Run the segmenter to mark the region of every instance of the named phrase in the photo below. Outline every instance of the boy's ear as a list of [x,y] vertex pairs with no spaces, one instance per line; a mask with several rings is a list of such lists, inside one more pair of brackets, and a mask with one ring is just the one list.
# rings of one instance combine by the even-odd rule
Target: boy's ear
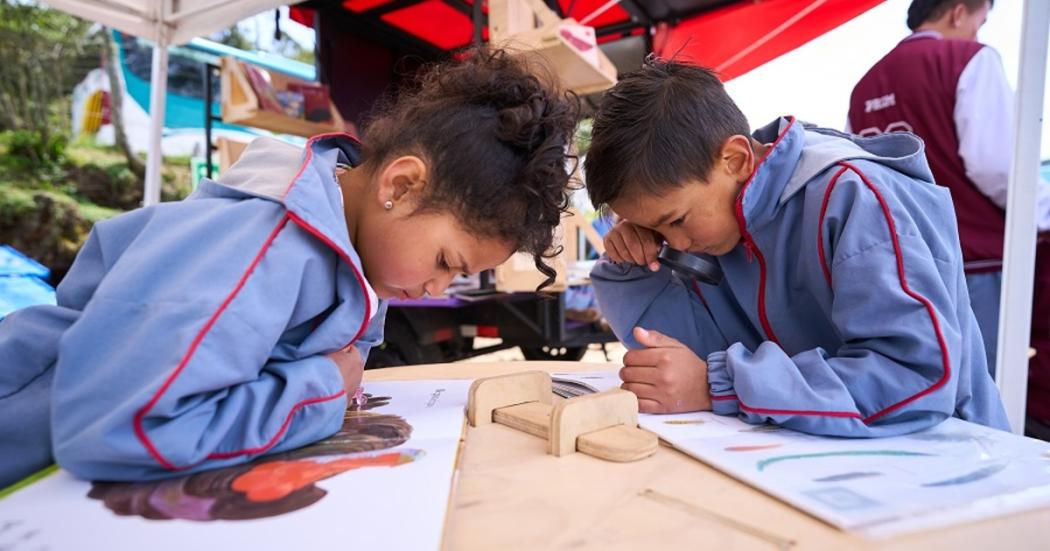
[[949,18],[949,22],[952,28],[956,28],[960,26],[965,16],[969,14],[967,6],[963,3],[957,3],[950,11]]
[[748,178],[753,170],[754,154],[750,138],[742,135],[734,135],[727,139],[722,148],[721,154],[721,158],[724,168],[728,174],[738,180]]
[[428,181],[428,165],[419,157],[412,155],[407,155],[396,158],[390,162],[381,170],[378,181],[378,198],[381,204],[391,201],[395,204],[406,199],[418,197],[418,193],[426,188]]

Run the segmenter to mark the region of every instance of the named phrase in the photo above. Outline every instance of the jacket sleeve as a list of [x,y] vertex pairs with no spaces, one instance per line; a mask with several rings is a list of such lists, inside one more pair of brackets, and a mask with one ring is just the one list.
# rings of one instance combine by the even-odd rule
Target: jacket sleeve
[[876,194],[877,187],[852,178],[835,189],[822,237],[829,252],[825,275],[833,294],[831,316],[844,344],[837,350],[810,349],[790,356],[774,342],[765,342],[752,352],[739,343],[708,356],[709,379],[715,413],[739,414],[750,423],[772,422],[802,432],[833,436],[870,437],[904,434],[936,425],[953,414],[959,375],[954,372],[964,350],[955,304],[961,295],[940,277],[939,270],[961,270],[960,254],[935,241],[926,241],[918,229],[925,223],[921,209],[907,207],[887,192]]
[[637,326],[657,331],[681,341],[702,359],[712,351],[725,349],[727,343],[701,299],[697,289],[689,289],[664,266],[657,272],[629,263],[615,263],[603,255],[591,273],[591,277],[600,310],[621,342],[630,348],[640,348],[631,331]]
[[[198,231],[214,232],[214,228],[158,230],[178,238],[139,238],[115,263],[78,320],[69,329],[61,342],[53,389],[52,434],[56,462],[77,476],[90,479],[129,480],[152,479],[246,462],[257,456],[301,446],[333,434],[341,425],[346,402],[342,379],[334,362],[322,355],[291,360],[274,351],[299,301],[304,271],[318,268],[316,256],[302,250],[307,240],[293,227],[247,225],[230,228],[222,237],[199,235]],[[160,260],[166,257],[177,258],[177,264]]]

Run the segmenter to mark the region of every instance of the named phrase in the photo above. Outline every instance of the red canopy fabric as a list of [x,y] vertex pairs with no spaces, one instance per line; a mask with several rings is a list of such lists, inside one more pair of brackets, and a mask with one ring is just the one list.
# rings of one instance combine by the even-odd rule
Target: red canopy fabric
[[[654,22],[653,51],[661,57],[677,59],[713,68],[726,80],[739,76],[798,47],[880,4],[884,0],[741,0],[674,21]],[[341,4],[345,10],[357,14],[376,13],[383,23],[441,50],[450,51],[469,45],[473,31],[472,21],[462,7],[472,5],[473,0],[459,1],[458,8],[452,4],[458,0],[423,0],[409,4],[402,0],[346,0]],[[644,34],[648,28],[634,23],[628,11],[615,4],[589,22],[599,31],[600,42],[612,41],[624,36]],[[606,4],[606,0],[557,0],[566,16],[582,20]],[[313,27],[314,9],[293,6],[291,12],[292,19]]]
[[758,2],[741,2],[688,19],[674,26],[660,25],[653,40],[653,51],[662,58],[675,58],[714,69],[726,81],[741,75],[796,48],[854,18],[882,2],[884,0],[767,0]]

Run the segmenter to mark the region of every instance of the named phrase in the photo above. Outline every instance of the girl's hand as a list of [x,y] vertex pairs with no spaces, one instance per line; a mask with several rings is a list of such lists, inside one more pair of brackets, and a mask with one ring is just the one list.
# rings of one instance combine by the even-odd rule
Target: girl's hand
[[707,364],[681,342],[658,332],[636,327],[633,334],[636,340],[646,348],[628,351],[624,357],[624,367],[620,371],[620,377],[624,382],[621,387],[636,394],[639,402],[639,411],[645,413],[676,413],[711,409],[710,391],[707,376]]
[[615,262],[629,262],[641,266],[648,266],[651,271],[658,271],[660,267],[657,257],[662,239],[658,234],[646,228],[635,225],[625,220],[620,220],[609,232],[604,239],[605,248],[609,259]]
[[361,384],[363,375],[364,363],[356,346],[351,346],[347,348],[325,355],[336,364],[343,379],[345,389],[349,397],[353,395]]

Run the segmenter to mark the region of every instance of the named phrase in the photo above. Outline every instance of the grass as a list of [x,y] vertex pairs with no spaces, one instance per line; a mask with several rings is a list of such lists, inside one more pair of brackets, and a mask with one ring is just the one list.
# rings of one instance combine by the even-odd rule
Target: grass
[[[65,274],[95,223],[113,217],[138,206],[141,200],[142,184],[128,167],[125,157],[117,149],[82,141],[72,144],[66,149],[63,160],[53,166],[30,168],[26,158],[13,155],[0,134],[0,243],[10,244],[49,267],[58,278]],[[162,193],[163,200],[179,200],[190,193],[190,169],[188,157],[164,158]]]

